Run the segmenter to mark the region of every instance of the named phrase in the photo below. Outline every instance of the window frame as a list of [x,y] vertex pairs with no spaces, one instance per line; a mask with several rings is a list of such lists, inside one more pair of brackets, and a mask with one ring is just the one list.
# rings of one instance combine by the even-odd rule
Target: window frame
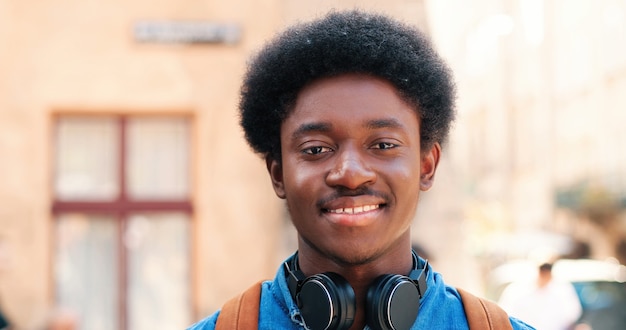
[[[118,300],[119,329],[124,330],[128,328],[128,305],[127,301],[128,289],[128,253],[124,243],[124,236],[127,229],[130,216],[134,213],[149,212],[178,212],[186,214],[190,222],[193,220],[194,211],[192,199],[193,195],[193,171],[192,156],[193,147],[192,143],[193,129],[193,116],[186,113],[133,114],[111,113],[60,113],[52,114],[52,158],[51,169],[56,165],[55,160],[57,156],[58,127],[59,119],[73,117],[95,118],[100,117],[112,117],[116,123],[118,129],[117,134],[118,153],[117,164],[117,182],[119,189],[117,197],[111,200],[96,201],[91,198],[87,200],[71,200],[59,199],[55,191],[51,188],[51,196],[52,236],[51,245],[54,251],[56,244],[55,230],[57,220],[61,214],[73,213],[102,214],[110,216],[116,222],[117,232],[116,243],[118,247]],[[128,119],[133,118],[143,118],[159,117],[184,119],[188,121],[188,166],[189,193],[187,198],[181,199],[136,200],[129,198],[127,191],[128,135]],[[190,230],[188,263],[189,267],[189,300],[190,306],[194,306],[193,273],[194,268],[192,242],[193,230]],[[56,286],[53,279],[52,288],[52,299],[56,302]],[[54,260],[51,259],[50,266],[54,275]],[[52,171],[51,178],[54,183],[56,172]],[[189,313],[193,317],[195,313]],[[53,258],[56,253],[52,253]]]

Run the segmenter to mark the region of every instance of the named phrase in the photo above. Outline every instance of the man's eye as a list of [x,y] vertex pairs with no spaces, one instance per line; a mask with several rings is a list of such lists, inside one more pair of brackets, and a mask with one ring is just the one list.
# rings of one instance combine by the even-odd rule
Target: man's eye
[[311,155],[315,155],[331,151],[331,149],[327,147],[317,146],[313,147],[307,148],[303,150],[303,153]]
[[386,142],[381,142],[373,145],[373,148],[376,149],[391,149],[396,147],[396,145],[392,143]]

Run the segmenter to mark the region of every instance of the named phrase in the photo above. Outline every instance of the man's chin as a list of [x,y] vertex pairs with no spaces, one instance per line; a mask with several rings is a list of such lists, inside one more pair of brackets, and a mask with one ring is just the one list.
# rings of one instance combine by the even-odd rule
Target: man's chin
[[345,239],[341,241],[341,244],[328,244],[331,240],[324,242],[318,242],[319,244],[302,237],[303,240],[306,245],[314,250],[319,254],[339,265],[346,267],[360,266],[371,262],[377,259],[382,254],[380,250],[374,247],[372,244],[364,243],[365,240],[361,238],[351,243],[350,240]]
[[368,249],[360,247],[355,247],[351,248],[344,248],[333,251],[326,254],[338,264],[349,267],[359,266],[367,264],[372,262],[378,257],[378,253],[370,252]]

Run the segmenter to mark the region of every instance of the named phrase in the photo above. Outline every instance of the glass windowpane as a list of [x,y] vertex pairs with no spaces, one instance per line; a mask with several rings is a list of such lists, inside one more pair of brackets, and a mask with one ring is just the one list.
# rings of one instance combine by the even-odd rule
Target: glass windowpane
[[137,330],[148,329],[183,329],[191,323],[189,282],[190,278],[188,236],[189,238],[189,220],[187,215],[176,213],[151,213],[149,214],[136,214],[130,217],[124,239],[125,244],[128,251],[128,319],[129,329]]
[[118,303],[118,263],[117,224],[111,217],[78,214],[60,216],[56,223],[56,242],[55,275],[56,298],[58,306],[71,311],[79,316],[79,329],[106,330],[119,328]]
[[128,194],[131,199],[174,199],[178,200],[188,198],[189,190],[189,145],[188,119],[181,117],[140,117],[128,119],[128,162],[127,166]]
[[119,193],[118,180],[118,124],[113,118],[105,117],[64,117],[59,119],[57,124],[55,176],[54,186],[56,198],[60,200],[110,200],[115,198]]

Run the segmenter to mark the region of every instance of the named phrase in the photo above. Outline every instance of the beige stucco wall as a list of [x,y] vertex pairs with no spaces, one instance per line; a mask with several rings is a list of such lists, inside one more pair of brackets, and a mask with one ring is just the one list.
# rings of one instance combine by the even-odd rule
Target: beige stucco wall
[[[194,116],[193,163],[194,192],[193,251],[195,306],[203,313],[237,289],[239,284],[259,275],[269,275],[274,269],[272,255],[276,249],[279,207],[266,182],[261,161],[247,149],[237,126],[236,106],[239,81],[247,55],[257,39],[265,37],[276,23],[271,3],[231,3],[227,6],[194,2],[181,3],[172,1],[142,2],[101,2],[59,1],[36,4],[13,1],[0,10],[0,43],[4,45],[0,65],[0,151],[2,162],[0,197],[0,214],[1,232],[10,250],[11,265],[2,274],[2,307],[12,320],[23,327],[35,327],[52,307],[53,272],[51,268],[50,161],[51,115],[58,112],[186,113]],[[242,41],[235,45],[195,45],[138,44],[133,40],[132,25],[136,20],[145,19],[197,19],[240,24],[243,30]],[[247,267],[237,267],[237,260],[246,260]],[[241,242],[246,248],[234,249]]]

